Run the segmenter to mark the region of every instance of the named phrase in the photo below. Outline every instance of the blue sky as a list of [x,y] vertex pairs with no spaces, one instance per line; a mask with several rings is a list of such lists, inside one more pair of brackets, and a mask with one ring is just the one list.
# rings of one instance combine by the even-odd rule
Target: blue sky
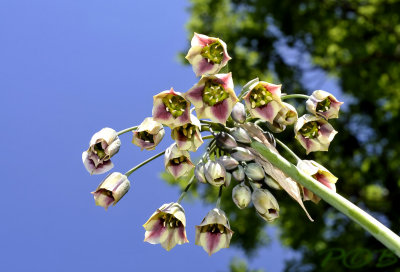
[[[151,114],[153,95],[171,87],[183,93],[198,81],[189,66],[183,66],[177,60],[177,53],[185,48],[188,42],[184,26],[189,16],[187,12],[188,2],[180,0],[173,1],[91,0],[74,1],[70,0],[0,1],[0,110],[2,127],[0,139],[3,144],[0,158],[2,177],[4,207],[1,211],[0,238],[0,271],[131,271],[158,270],[171,271],[227,271],[228,262],[235,256],[243,257],[244,253],[235,248],[225,249],[210,257],[198,246],[194,246],[194,229],[211,207],[200,203],[184,203],[188,225],[187,232],[190,243],[166,252],[161,246],[144,243],[144,230],[141,226],[155,210],[164,203],[175,201],[181,193],[175,188],[169,187],[159,177],[164,165],[161,158],[130,176],[131,190],[116,207],[111,207],[108,212],[94,205],[93,197],[89,193],[95,189],[104,176],[90,176],[83,167],[80,154],[86,149],[92,134],[106,126],[119,130],[138,124]],[[142,152],[131,143],[131,133],[121,136],[122,148],[114,159],[115,171],[123,172],[169,145],[172,141],[167,136],[155,152]],[[271,227],[272,245],[262,250],[250,263],[250,268],[261,268],[271,271],[281,271],[285,254],[290,257],[291,252],[280,245]]]

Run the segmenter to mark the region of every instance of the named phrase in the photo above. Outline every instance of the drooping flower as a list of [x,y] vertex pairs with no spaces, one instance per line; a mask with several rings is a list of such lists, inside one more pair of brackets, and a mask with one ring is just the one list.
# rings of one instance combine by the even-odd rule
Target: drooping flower
[[150,150],[154,150],[159,143],[165,135],[165,131],[161,123],[156,121],[151,117],[147,117],[139,126],[133,133],[133,138],[132,143],[138,146],[142,149]]
[[169,204],[164,204],[155,212],[153,214],[143,226],[146,229],[144,241],[153,244],[161,244],[162,247],[168,251],[172,249],[177,244],[182,244],[190,242],[187,240],[185,227],[186,225],[186,220],[184,210],[182,206],[178,203],[167,203]]
[[291,104],[284,102],[282,102],[283,107],[281,109],[278,113],[274,120],[274,122],[278,123],[285,126],[294,124],[298,119],[298,114],[296,110]]
[[218,251],[222,248],[228,248],[233,234],[233,232],[230,228],[229,222],[224,212],[218,208],[215,208],[210,211],[202,221],[200,225],[196,226],[196,235],[195,244],[202,246],[205,251],[210,255]]
[[247,94],[243,98],[245,102],[246,106],[252,117],[259,118],[267,121],[272,124],[279,111],[282,109],[283,105],[280,97],[281,95],[281,85],[277,85],[270,83],[262,81],[256,81],[251,85]]
[[193,86],[189,91],[184,94],[185,98],[191,102],[194,106],[199,119],[208,118],[215,122],[217,122],[225,125],[226,121],[229,117],[235,104],[237,103],[238,99],[233,89],[234,88],[231,73],[226,74],[219,74],[208,76],[203,76],[198,83]]
[[[336,193],[336,187],[335,183],[337,182],[338,178],[331,173],[331,172],[321,165],[316,162],[312,160],[301,160],[297,163],[297,167],[308,175],[312,177]],[[303,201],[310,200],[314,202],[314,203],[318,203],[320,200],[320,198],[312,192],[306,188],[302,186],[303,192]]]
[[168,148],[167,148],[165,152],[164,163],[166,170],[176,178],[178,178],[182,176],[191,170],[194,166],[190,159],[190,155],[188,151],[181,150],[177,147],[176,143],[174,143]]
[[203,140],[200,133],[201,124],[199,120],[193,115],[191,115],[191,123],[184,124],[183,126],[175,127],[171,132],[171,138],[174,139],[177,145],[180,150],[186,150],[195,152],[202,144]]
[[295,137],[306,150],[307,155],[308,153],[316,151],[328,151],[330,143],[333,139],[337,132],[328,122],[321,117],[315,116],[310,114],[306,114],[299,118],[295,125],[294,129],[295,133]]
[[234,187],[232,191],[232,198],[235,204],[239,209],[243,209],[247,207],[251,201],[251,191],[249,187],[242,182]]
[[156,121],[171,128],[181,126],[190,122],[190,102],[185,99],[180,92],[175,92],[172,88],[158,94],[153,97],[153,111],[152,109],[153,119]]
[[118,172],[113,172],[105,178],[95,191],[91,193],[94,197],[95,203],[98,206],[104,207],[106,211],[112,203],[114,207],[124,195],[129,191],[130,187],[130,183],[126,176]]
[[103,128],[98,132],[93,135],[90,141],[90,145],[88,150],[82,153],[82,160],[87,171],[91,174],[101,174],[106,172],[113,168],[113,164],[110,159],[114,155],[118,152],[120,147],[121,143],[116,131],[110,128]]
[[275,219],[279,217],[279,206],[277,201],[273,195],[266,189],[257,189],[253,191],[252,196],[252,201],[257,212],[263,219],[269,222],[271,222],[275,220]]
[[194,73],[195,71],[196,76],[200,76],[206,74],[215,74],[219,72],[227,63],[231,58],[227,52],[227,47],[224,41],[220,40],[219,38],[209,37],[205,35],[195,33],[191,41],[191,47],[188,52],[185,58],[187,59],[192,66]]
[[315,115],[321,116],[325,119],[338,118],[338,114],[341,106],[344,102],[339,102],[333,95],[325,91],[319,90],[315,90],[306,102],[306,107],[309,112]]

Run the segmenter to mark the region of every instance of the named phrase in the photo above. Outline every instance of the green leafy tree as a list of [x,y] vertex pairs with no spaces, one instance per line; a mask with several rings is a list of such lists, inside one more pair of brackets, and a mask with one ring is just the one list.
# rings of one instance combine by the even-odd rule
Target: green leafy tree
[[[291,128],[276,137],[287,142],[303,158],[314,159],[330,169],[339,179],[337,191],[384,222],[396,233],[400,233],[400,218],[398,208],[400,196],[400,125],[400,2],[387,0],[342,1],[326,0],[295,1],[287,0],[276,1],[262,0],[191,0],[191,18],[187,25],[189,40],[195,32],[222,38],[227,43],[229,52],[233,59],[228,64],[236,85],[242,85],[256,77],[266,81],[283,84],[283,91],[287,93],[309,93],[314,90],[307,89],[311,84],[317,88],[319,78],[314,76],[314,71],[322,70],[337,79],[342,92],[338,97],[348,105],[333,125],[339,132],[327,153],[318,152],[307,156],[294,140]],[[381,257],[383,246],[354,223],[322,201],[318,205],[305,203],[316,222],[309,222],[298,205],[284,193],[276,193],[282,212],[278,223],[282,243],[302,253],[301,260],[292,260],[287,263],[286,271],[348,271],[362,265],[362,271],[382,271],[395,270],[396,264],[384,263]],[[225,192],[222,207],[229,215],[235,235],[232,244],[242,248],[250,255],[267,242],[268,238],[263,230],[265,223],[258,218],[252,209],[238,210],[230,199],[230,192]],[[214,197],[208,191],[202,193],[212,202],[216,201]],[[358,254],[354,254],[354,249],[367,249]],[[294,51],[296,58],[287,55]],[[332,253],[332,259],[325,259]]]

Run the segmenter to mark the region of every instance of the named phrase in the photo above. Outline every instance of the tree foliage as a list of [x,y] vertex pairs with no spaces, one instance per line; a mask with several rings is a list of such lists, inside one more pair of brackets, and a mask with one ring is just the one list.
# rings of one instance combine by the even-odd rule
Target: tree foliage
[[[398,210],[398,200],[400,196],[400,144],[398,140],[400,116],[400,1],[391,0],[320,0],[299,1],[283,0],[279,1],[261,0],[191,0],[190,19],[187,25],[189,40],[195,32],[222,38],[227,43],[229,52],[233,59],[228,63],[236,85],[241,85],[254,78],[283,84],[283,91],[290,94],[296,92],[310,93],[310,82],[318,83],[319,79],[313,76],[313,71],[321,69],[338,80],[342,93],[337,96],[348,105],[333,125],[339,132],[332,144],[328,153],[321,152],[307,156],[293,139],[292,129],[276,136],[285,141],[291,141],[291,146],[301,157],[316,160],[332,171],[339,179],[337,186],[338,192],[377,217],[398,234],[400,230],[400,218]],[[306,205],[316,222],[310,222],[295,202],[283,194],[277,195],[282,211],[278,222],[281,232],[281,242],[302,253],[302,260],[293,260],[287,264],[287,271],[349,271],[340,259],[325,264],[322,260],[330,248],[339,248],[349,253],[354,247],[375,250],[384,248],[354,223],[321,201],[317,206],[310,202]],[[230,216],[234,230],[243,237],[232,242],[250,253],[265,243],[260,243],[260,237],[264,237],[262,223],[252,212],[240,211],[229,201],[224,201],[222,206]],[[378,254],[374,254],[374,259],[363,266],[363,271],[377,271]],[[287,55],[291,52],[297,52],[296,57]],[[231,196],[226,192],[226,199]],[[330,92],[338,90],[325,90]]]

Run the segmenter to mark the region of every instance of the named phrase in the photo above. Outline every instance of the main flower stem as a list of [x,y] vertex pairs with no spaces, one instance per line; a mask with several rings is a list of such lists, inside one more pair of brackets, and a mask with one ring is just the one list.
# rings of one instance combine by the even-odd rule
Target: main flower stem
[[195,179],[195,175],[193,175],[190,180],[183,192],[181,194],[178,200],[177,201],[178,204],[181,203],[181,202],[185,196],[187,192],[193,183]]
[[282,142],[279,139],[275,138],[276,142],[290,154],[296,161],[296,163],[300,160],[301,160],[291,149]]
[[116,134],[119,136],[130,131],[134,130],[138,128],[138,126],[133,126],[135,127],[131,127],[120,131]]
[[383,244],[389,249],[393,251],[396,255],[400,257],[400,237],[373,217],[343,197],[329,189],[311,177],[307,175],[280,155],[273,152],[264,145],[255,141],[250,145],[260,153],[263,157],[290,177],[320,197],[325,201],[346,215],[352,220],[356,222]]
[[144,161],[131,169],[125,173],[125,177],[126,175],[127,177],[133,173],[135,171],[146,164],[150,162],[159,157],[165,153],[165,150]]
[[281,100],[283,100],[293,98],[309,99],[309,96],[308,95],[296,94],[290,94],[292,95],[287,95],[281,96]]

